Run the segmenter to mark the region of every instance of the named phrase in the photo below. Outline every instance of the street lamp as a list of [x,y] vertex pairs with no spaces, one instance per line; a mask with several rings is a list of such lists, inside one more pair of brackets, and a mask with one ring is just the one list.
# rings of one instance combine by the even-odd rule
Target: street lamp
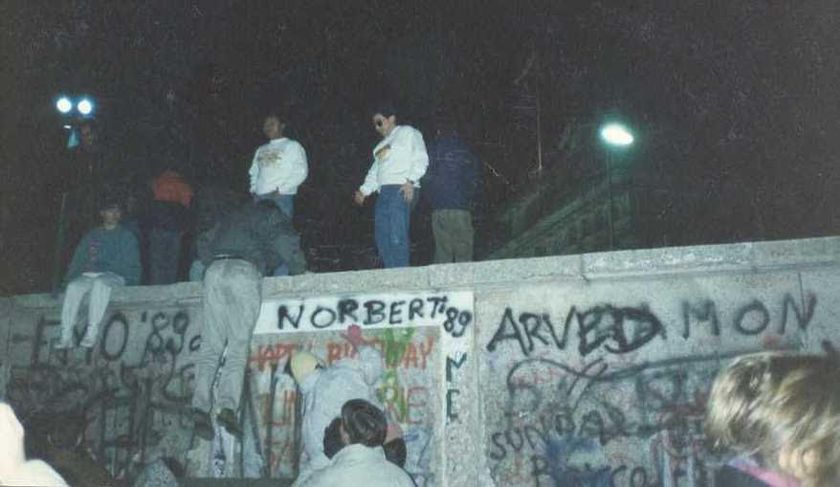
[[[78,127],[84,120],[93,118],[95,105],[92,99],[86,96],[77,97],[75,101],[70,96],[60,95],[55,102],[55,108],[61,114],[63,127],[69,132],[66,148],[72,149],[79,145]],[[65,240],[66,212],[68,193],[65,189],[62,193],[56,235],[53,278],[53,291],[58,289],[61,270],[61,263]]]
[[612,159],[614,151],[623,149],[628,147],[634,143],[635,138],[631,131],[622,124],[613,122],[605,125],[600,129],[600,137],[607,147],[606,168],[608,183],[608,193],[609,197],[608,208],[609,242],[610,251],[614,248],[613,200],[611,171]]
[[79,101],[77,105],[77,109],[80,114],[84,116],[89,116],[93,111],[93,103],[89,98],[84,98]]
[[61,96],[56,102],[56,109],[62,114],[68,114],[72,110],[73,106],[72,102],[67,96]]

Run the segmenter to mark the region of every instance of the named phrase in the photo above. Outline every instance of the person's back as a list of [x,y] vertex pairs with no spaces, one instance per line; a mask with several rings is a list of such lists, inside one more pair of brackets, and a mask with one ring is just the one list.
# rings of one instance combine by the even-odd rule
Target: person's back
[[340,417],[340,433],[344,446],[332,459],[328,466],[313,473],[303,480],[299,479],[296,485],[303,487],[361,486],[370,487],[415,487],[412,478],[404,470],[387,460],[382,445],[386,439],[387,421],[383,411],[366,400],[354,399],[346,402],[341,408]]
[[300,389],[304,400],[303,409],[302,432],[304,439],[304,447],[309,458],[307,468],[312,469],[323,468],[329,461],[323,451],[322,442],[325,429],[340,411],[343,404],[352,399],[362,399],[373,401],[373,385],[382,372],[382,358],[378,351],[370,347],[361,347],[358,357],[339,361],[326,368],[320,369],[301,382]]
[[460,137],[453,133],[436,137],[429,147],[430,166],[424,184],[432,209],[458,209],[469,210],[478,185],[478,174],[477,159]]
[[305,271],[305,261],[299,246],[299,238],[288,218],[279,209],[269,202],[247,203],[223,219],[215,230],[208,249],[200,249],[202,260],[208,260],[219,255],[229,255],[244,259],[252,263],[264,274],[278,265],[281,260],[288,264],[292,275],[299,274]]
[[329,467],[315,472],[303,486],[307,487],[346,486],[385,487],[415,487],[414,483],[410,476],[402,469],[393,463],[387,460],[382,446],[371,447],[360,444],[352,444],[344,447],[335,455]]

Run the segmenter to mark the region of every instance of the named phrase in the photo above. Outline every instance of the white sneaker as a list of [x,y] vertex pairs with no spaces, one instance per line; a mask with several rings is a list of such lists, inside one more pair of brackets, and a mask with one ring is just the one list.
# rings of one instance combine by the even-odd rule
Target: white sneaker
[[71,340],[64,340],[62,339],[54,345],[53,349],[54,348],[58,350],[64,350],[68,349],[73,348]]

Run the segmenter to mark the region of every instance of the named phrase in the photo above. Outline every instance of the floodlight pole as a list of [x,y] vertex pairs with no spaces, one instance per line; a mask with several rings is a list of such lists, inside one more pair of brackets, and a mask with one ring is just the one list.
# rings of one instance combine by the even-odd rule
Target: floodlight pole
[[605,159],[606,163],[606,168],[608,192],[608,218],[609,240],[609,249],[614,250],[614,231],[613,208],[613,193],[612,188],[611,167],[612,151],[607,147],[607,154]]
[[634,136],[629,130],[620,124],[612,123],[602,126],[600,133],[601,138],[606,144],[606,155],[605,160],[607,180],[608,200],[609,249],[613,251],[615,244],[613,208],[614,204],[612,182],[612,168],[613,150],[622,147],[626,147],[632,145],[634,141]]

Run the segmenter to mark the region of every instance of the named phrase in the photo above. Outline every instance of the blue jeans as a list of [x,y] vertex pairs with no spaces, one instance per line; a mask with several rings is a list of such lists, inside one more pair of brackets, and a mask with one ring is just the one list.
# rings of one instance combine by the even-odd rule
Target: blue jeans
[[295,195],[289,194],[281,194],[273,193],[275,194],[258,195],[255,197],[256,201],[265,200],[273,201],[277,206],[290,220],[293,218],[294,210],[294,199]]
[[414,195],[411,203],[406,202],[400,190],[401,185],[385,185],[380,187],[375,209],[375,239],[379,255],[383,262],[385,268],[402,267],[408,267],[410,263],[409,252],[410,248],[409,241],[410,213],[419,198],[419,189],[415,188]]
[[[288,194],[278,194],[274,194],[260,195],[256,196],[256,200],[268,200],[274,202],[279,209],[288,217],[291,222],[294,212],[294,195]],[[289,275],[289,269],[287,263],[282,263],[272,271],[272,276],[285,276]]]

